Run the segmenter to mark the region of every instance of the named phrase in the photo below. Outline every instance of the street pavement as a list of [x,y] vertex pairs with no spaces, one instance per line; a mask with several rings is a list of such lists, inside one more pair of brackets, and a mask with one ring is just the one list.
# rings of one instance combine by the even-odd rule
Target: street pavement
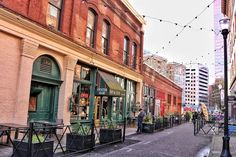
[[[211,146],[210,150],[211,149],[209,157],[219,157],[221,153],[222,150],[223,140],[222,141],[223,134],[219,135],[217,135],[213,137]],[[230,138],[230,150],[232,157],[236,157],[236,135],[231,135]]]
[[143,156],[150,157],[196,157],[199,151],[203,148],[211,144],[212,135],[205,135],[193,136],[193,127],[192,123],[186,123],[181,125],[168,129],[158,132],[150,134],[144,134],[129,135],[124,143],[119,143],[100,148],[94,150],[85,154],[78,155],[78,157],[135,157],[145,157]]
[[[97,145],[93,151],[88,152],[81,154],[72,154],[68,156],[87,157],[144,157],[142,156],[149,157],[206,157],[210,148],[209,157],[219,157],[222,149],[222,143],[223,131],[218,135],[214,134],[214,132],[210,132],[206,136],[201,130],[195,137],[193,134],[193,127],[192,123],[187,123],[168,129],[150,134],[135,134],[136,128],[126,128],[126,138],[125,142],[108,145]],[[230,150],[232,157],[236,157],[236,132],[230,136]],[[0,145],[0,157],[7,157],[12,152],[12,148],[3,146]],[[208,130],[207,127],[203,129]]]

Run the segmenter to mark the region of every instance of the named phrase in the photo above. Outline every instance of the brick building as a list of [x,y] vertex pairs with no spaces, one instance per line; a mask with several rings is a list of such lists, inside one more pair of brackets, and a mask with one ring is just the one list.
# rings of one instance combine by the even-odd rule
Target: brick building
[[143,94],[144,104],[144,108],[147,112],[151,112],[153,115],[160,116],[171,114],[181,114],[182,96],[182,88],[175,83],[173,81],[162,75],[147,65],[145,64],[143,65],[144,73],[144,90]]
[[16,122],[20,124],[25,124],[30,120],[40,120],[55,121],[62,118],[65,124],[69,124],[71,119],[78,119],[91,120],[93,117],[98,125],[101,119],[108,117],[117,121],[130,116],[132,107],[138,103],[142,102],[142,87],[143,77],[141,73],[142,69],[143,51],[143,20],[126,0],[115,1],[97,0],[23,0],[17,1],[13,0],[0,0],[0,47],[1,63],[0,67],[1,71],[0,84],[0,108],[1,112],[0,122]]

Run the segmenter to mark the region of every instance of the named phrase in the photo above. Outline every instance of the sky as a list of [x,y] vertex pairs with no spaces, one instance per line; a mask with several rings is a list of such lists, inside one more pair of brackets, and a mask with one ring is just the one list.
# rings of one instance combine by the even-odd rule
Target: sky
[[[141,15],[145,15],[146,24],[144,28],[144,49],[151,52],[151,53],[159,55],[165,58],[170,62],[174,61],[180,63],[186,64],[200,63],[207,66],[209,69],[209,82],[211,85],[214,81],[215,74],[214,67],[214,32],[210,30],[214,28],[214,5],[212,4],[213,0],[129,0],[130,3],[137,12]],[[192,21],[180,34],[179,32],[184,28],[179,26],[179,24],[183,26],[190,22]],[[173,24],[178,22],[178,25]],[[203,28],[202,30],[199,28]],[[217,35],[221,35],[220,33]],[[206,6],[211,5],[208,7]]]

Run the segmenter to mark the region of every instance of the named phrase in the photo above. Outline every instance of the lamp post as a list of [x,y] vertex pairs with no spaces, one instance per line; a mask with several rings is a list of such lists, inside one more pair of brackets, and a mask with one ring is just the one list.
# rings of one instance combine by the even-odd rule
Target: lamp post
[[227,36],[229,32],[229,24],[230,20],[228,18],[224,18],[219,21],[221,28],[221,32],[223,36],[224,42],[224,101],[225,105],[224,116],[224,131],[223,144],[221,155],[221,157],[231,157],[230,151],[229,144],[230,139],[228,131],[228,87],[227,80],[228,82],[227,73],[227,56],[228,58],[227,51]]

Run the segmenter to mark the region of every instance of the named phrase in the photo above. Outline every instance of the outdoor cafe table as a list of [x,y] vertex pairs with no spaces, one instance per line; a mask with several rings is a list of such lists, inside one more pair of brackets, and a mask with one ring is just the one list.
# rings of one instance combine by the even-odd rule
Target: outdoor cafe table
[[[51,136],[51,134],[55,135],[57,142],[58,142],[54,150],[54,153],[58,147],[59,145],[61,149],[64,154],[65,154],[65,152],[62,145],[61,146],[61,141],[63,137],[67,130],[68,129],[71,133],[70,125],[65,125],[61,123],[54,122],[42,121],[33,121],[34,124],[36,124],[35,126],[36,130],[38,128],[42,128],[44,133]],[[64,130],[61,137],[59,138],[56,132],[56,129],[64,129]],[[41,126],[43,127],[38,127],[37,124],[43,125]]]
[[28,126],[27,125],[23,125],[14,123],[0,123],[0,131],[2,132],[1,135],[6,134],[7,136],[7,144],[9,144],[9,140],[10,140],[12,145],[12,141],[10,137],[11,131],[15,131],[15,134],[14,139],[17,139],[18,138],[18,134],[20,129],[28,129]]

